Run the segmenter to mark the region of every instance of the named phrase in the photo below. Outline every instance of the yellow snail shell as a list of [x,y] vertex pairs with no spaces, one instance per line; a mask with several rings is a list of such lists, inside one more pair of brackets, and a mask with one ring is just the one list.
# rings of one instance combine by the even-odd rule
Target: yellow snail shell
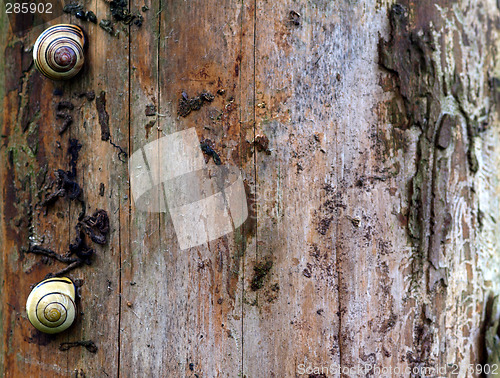
[[68,24],[60,24],[48,28],[37,38],[33,50],[33,58],[37,69],[45,76],[54,80],[63,80],[71,78],[77,74],[82,68],[84,61],[84,53],[85,37],[83,31],[79,26]]
[[29,320],[34,327],[43,332],[52,334],[61,332],[70,327],[74,320],[76,315],[75,294],[75,287],[73,283],[69,278],[62,277],[60,278],[52,278],[42,281],[33,289],[28,297],[26,305],[26,309]]

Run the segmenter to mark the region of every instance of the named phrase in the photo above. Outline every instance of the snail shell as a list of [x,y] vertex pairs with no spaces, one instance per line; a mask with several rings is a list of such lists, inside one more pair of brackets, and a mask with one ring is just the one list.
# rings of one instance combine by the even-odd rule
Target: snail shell
[[75,287],[72,281],[64,277],[59,278],[52,278],[42,281],[33,289],[28,297],[26,305],[26,309],[29,320],[34,327],[43,332],[52,334],[61,332],[70,327],[74,320],[76,315],[75,294]]
[[54,80],[63,80],[71,78],[77,74],[83,66],[84,60],[84,53],[85,37],[83,31],[79,26],[68,24],[59,24],[46,29],[36,40],[33,50],[33,56],[36,67],[44,76]]

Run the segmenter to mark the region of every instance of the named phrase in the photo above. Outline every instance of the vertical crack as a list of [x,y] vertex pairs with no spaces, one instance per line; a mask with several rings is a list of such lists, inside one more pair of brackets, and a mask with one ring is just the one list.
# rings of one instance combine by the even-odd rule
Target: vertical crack
[[[118,221],[119,225],[118,230],[119,260],[119,269],[118,273],[119,287],[119,295],[118,302],[119,300],[118,330],[118,356],[117,377],[120,378],[121,358],[121,332],[122,310],[122,295],[123,291],[122,272],[122,250],[121,227],[122,212],[121,210],[122,206],[119,206],[118,213]],[[131,27],[129,24],[128,31],[128,126],[128,156],[131,156],[131,44]],[[126,189],[127,193],[128,215],[127,229],[128,229],[128,249],[129,251],[131,246],[130,241],[131,230],[130,228],[131,222],[131,216],[130,212],[131,206],[130,180],[128,180],[129,184]],[[128,6],[130,12],[131,7],[129,2]],[[120,196],[120,201],[122,201],[123,196]]]

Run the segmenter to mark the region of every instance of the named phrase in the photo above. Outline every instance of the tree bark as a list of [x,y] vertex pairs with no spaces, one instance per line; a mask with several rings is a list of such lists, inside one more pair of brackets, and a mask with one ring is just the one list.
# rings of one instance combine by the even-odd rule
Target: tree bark
[[[147,1],[129,5],[131,13],[144,15],[142,27],[113,20],[117,36],[66,14],[50,23],[80,23],[90,40],[83,72],[68,82],[54,82],[41,76],[32,65],[31,48],[46,24],[18,34],[10,29],[6,13],[0,12],[0,97],[2,102],[0,152],[0,376],[109,376],[202,377],[381,376],[381,368],[389,376],[479,376],[480,370],[500,363],[494,336],[497,332],[500,253],[500,132],[498,115],[500,95],[500,5],[493,0],[404,0],[278,1]],[[181,251],[170,214],[139,212],[131,196],[127,158],[144,145],[166,135],[191,128],[219,155],[223,165],[237,165],[243,174],[250,216],[237,231],[198,247]],[[82,210],[89,215],[103,208],[111,219],[108,240],[103,246],[87,241],[96,252],[91,264],[80,266],[66,275],[81,282],[78,320],[68,331],[51,337],[38,333],[29,323],[24,306],[32,285],[66,265],[28,252],[32,244],[64,254],[75,239]],[[44,200],[56,187],[54,170],[69,170],[71,138],[80,142],[75,181],[82,189],[81,202],[62,197],[45,207]],[[61,135],[56,105],[63,100],[73,102],[72,123]],[[214,94],[214,99],[185,114],[179,103],[204,93]],[[81,347],[60,351],[60,343],[91,339],[98,347],[96,355]],[[111,18],[108,2],[81,2],[101,19]]]

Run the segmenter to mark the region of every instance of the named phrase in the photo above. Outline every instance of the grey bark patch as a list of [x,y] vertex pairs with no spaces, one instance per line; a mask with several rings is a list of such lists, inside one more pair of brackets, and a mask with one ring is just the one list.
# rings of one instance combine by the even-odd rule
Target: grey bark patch
[[436,143],[437,146],[441,148],[446,149],[450,144],[452,136],[452,131],[453,127],[457,124],[457,118],[448,115],[444,115],[439,127],[438,137]]

